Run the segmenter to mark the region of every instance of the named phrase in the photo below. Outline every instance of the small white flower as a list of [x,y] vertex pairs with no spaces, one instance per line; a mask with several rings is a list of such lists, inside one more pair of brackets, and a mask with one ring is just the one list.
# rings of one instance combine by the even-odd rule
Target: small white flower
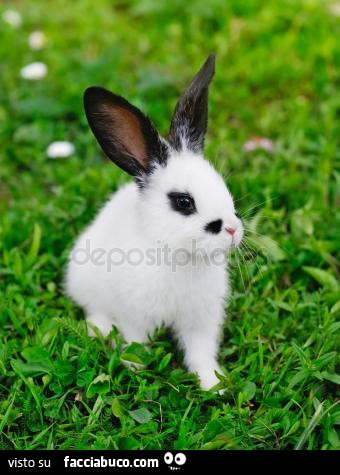
[[270,153],[272,153],[274,148],[273,142],[270,139],[261,137],[253,137],[247,141],[244,145],[243,149],[247,152],[251,152],[256,150],[259,149],[265,150]]
[[340,2],[334,2],[336,3],[332,3],[329,7],[329,11],[331,15],[338,17],[340,16]]
[[3,21],[4,21],[12,26],[16,28],[21,26],[22,22],[22,18],[19,12],[15,10],[8,9],[3,12],[2,17]]
[[41,31],[34,31],[29,35],[28,42],[31,49],[35,50],[39,50],[41,49],[45,46],[46,42],[46,38],[45,34]]
[[70,156],[74,154],[75,148],[73,144],[67,141],[58,141],[51,143],[47,148],[46,153],[48,157],[49,158],[53,159],[58,158],[65,158]]
[[250,140],[249,140],[245,143],[243,147],[244,151],[249,152],[251,152],[255,150],[256,149],[256,145],[255,143],[252,139]]
[[273,143],[270,139],[264,138],[263,137],[260,141],[260,147],[268,152],[272,152],[273,150]]
[[41,62],[34,62],[27,65],[21,69],[20,74],[22,78],[30,80],[38,80],[44,78],[46,75],[48,70],[46,64],[45,64]]

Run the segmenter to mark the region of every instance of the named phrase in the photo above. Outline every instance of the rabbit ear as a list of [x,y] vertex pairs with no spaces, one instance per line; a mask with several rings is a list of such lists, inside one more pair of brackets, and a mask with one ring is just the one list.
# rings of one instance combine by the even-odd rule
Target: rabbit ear
[[207,129],[208,111],[208,86],[214,74],[215,66],[215,55],[211,54],[194,78],[189,86],[179,99],[177,103],[171,123],[169,137],[169,143],[179,152],[184,146],[194,152],[201,152],[204,145],[204,137]]
[[151,171],[155,162],[161,164],[165,162],[167,157],[167,148],[150,120],[137,108],[122,97],[114,94],[104,88],[96,87],[89,87],[84,94],[84,107],[89,124],[95,136],[106,155],[118,166],[131,175],[138,177]]

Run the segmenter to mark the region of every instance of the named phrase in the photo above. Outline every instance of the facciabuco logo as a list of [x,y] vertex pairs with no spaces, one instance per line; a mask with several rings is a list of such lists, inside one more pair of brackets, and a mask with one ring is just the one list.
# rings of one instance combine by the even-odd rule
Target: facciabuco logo
[[183,453],[178,453],[174,455],[170,452],[167,452],[164,456],[164,460],[165,462],[171,470],[178,470],[182,467],[181,466],[185,464],[186,460],[186,455]]

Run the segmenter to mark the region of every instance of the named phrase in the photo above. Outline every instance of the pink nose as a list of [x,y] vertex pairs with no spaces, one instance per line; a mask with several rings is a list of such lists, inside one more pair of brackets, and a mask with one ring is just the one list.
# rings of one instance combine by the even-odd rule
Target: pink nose
[[235,234],[236,230],[236,228],[228,227],[224,229],[228,232],[226,233],[228,233],[233,236]]

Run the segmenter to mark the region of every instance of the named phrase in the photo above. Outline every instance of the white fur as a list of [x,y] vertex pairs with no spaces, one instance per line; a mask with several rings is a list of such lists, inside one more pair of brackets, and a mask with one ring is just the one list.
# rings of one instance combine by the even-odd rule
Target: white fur
[[[165,167],[160,166],[151,174],[145,187],[140,190],[134,182],[125,185],[113,195],[96,217],[78,239],[71,254],[66,277],[67,293],[85,310],[88,322],[98,327],[105,336],[109,333],[112,325],[116,325],[127,342],[145,342],[158,326],[164,325],[172,327],[184,351],[186,365],[189,371],[198,373],[202,388],[208,389],[219,381],[214,372],[220,372],[217,357],[220,332],[225,313],[224,306],[228,291],[226,266],[206,262],[191,251],[192,241],[211,255],[215,249],[228,250],[232,244],[239,244],[244,230],[241,221],[236,217],[232,198],[222,178],[204,158],[185,150],[180,153],[172,152]],[[185,265],[173,269],[173,263],[163,263],[159,265],[149,265],[144,261],[138,265],[128,262],[108,267],[108,254],[112,252],[117,263],[118,257],[113,250],[119,249],[125,252],[134,249],[144,252],[166,246],[172,250],[185,249],[190,252],[190,258]],[[196,200],[197,214],[185,216],[171,209],[167,195],[169,191],[189,192]],[[97,251],[97,264],[94,258],[80,265],[82,251],[86,246],[92,250],[101,248],[105,253],[104,259],[98,259],[101,251]],[[218,219],[223,219],[223,230],[216,235],[204,231],[205,224]],[[225,231],[224,227],[233,227],[237,229],[232,242],[232,237]]]

